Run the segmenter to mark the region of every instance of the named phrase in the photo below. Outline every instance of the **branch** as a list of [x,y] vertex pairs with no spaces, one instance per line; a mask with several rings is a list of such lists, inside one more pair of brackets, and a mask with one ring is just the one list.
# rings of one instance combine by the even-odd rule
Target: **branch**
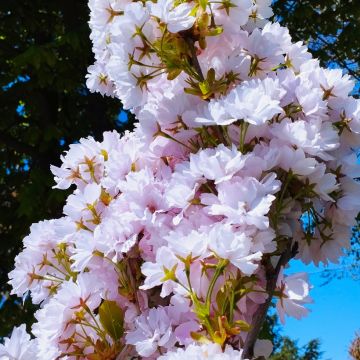
[[203,82],[205,79],[203,75],[201,67],[198,60],[195,48],[194,41],[194,40],[189,37],[186,37],[185,40],[188,45],[191,52],[191,58],[192,64],[194,67],[196,71],[199,76],[200,80]]
[[288,263],[291,258],[295,255],[297,251],[297,246],[292,247],[288,247],[282,254],[274,270],[269,259],[268,263],[267,278],[267,284],[266,289],[268,296],[265,303],[261,304],[256,312],[254,317],[252,326],[246,338],[242,355],[242,359],[252,359],[254,354],[254,347],[264,322],[275,291],[278,278],[281,269],[284,265]]

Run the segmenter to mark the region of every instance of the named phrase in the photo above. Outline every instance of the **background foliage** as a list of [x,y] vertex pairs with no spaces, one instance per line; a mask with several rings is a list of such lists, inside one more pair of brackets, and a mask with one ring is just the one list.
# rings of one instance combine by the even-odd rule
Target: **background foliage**
[[299,346],[297,341],[290,338],[282,335],[281,328],[279,324],[278,317],[274,314],[267,317],[260,335],[260,338],[269,339],[271,340],[274,346],[274,352],[270,359],[271,360],[322,360],[322,354],[320,341],[317,339],[312,340],[304,346]]
[[91,134],[99,138],[104,131],[120,127],[117,118],[121,105],[118,101],[89,93],[86,89],[84,82],[87,66],[93,62],[87,22],[88,14],[86,1],[2,0],[0,6],[0,107],[1,111],[0,130],[0,282],[0,303],[3,303],[0,310],[0,336],[8,333],[13,326],[22,322],[22,318],[31,314],[27,306],[23,309],[21,302],[9,297],[7,284],[7,274],[13,267],[14,257],[20,250],[22,238],[28,233],[31,223],[44,219],[60,216],[66,193],[50,189],[54,185],[49,168],[50,164],[58,164],[60,155],[67,145]]
[[[23,322],[31,323],[33,310],[26,300],[24,304],[10,296],[7,284],[7,274],[13,267],[13,259],[20,249],[22,238],[28,233],[31,223],[44,219],[60,216],[66,192],[51,189],[53,183],[49,168],[50,164],[58,164],[60,155],[69,144],[89,135],[100,138],[104,130],[131,128],[131,121],[125,125],[117,119],[122,106],[117,100],[90,94],[85,88],[86,67],[92,63],[91,45],[89,38],[87,1],[64,0],[60,1],[36,0],[1,0],[0,9],[0,173],[0,337],[8,334],[12,327]],[[274,2],[275,17],[289,28],[295,40],[306,40],[315,56],[319,58],[324,65],[343,68],[355,78],[360,81],[359,61],[360,57],[360,8],[355,0],[297,0],[289,1],[279,0]],[[316,360],[319,354],[311,358],[309,353],[319,351],[317,342],[310,344],[308,349],[299,350],[291,340],[280,338],[278,347],[280,354],[274,360],[287,359]],[[359,96],[359,86],[354,94]],[[296,354],[288,358],[288,353]]]
[[[323,65],[330,67],[337,67],[342,68],[356,80],[360,81],[360,14],[360,9],[359,2],[355,0],[275,0],[273,7],[276,18],[282,23],[288,27],[294,40],[299,41],[306,41],[314,56],[320,59]],[[354,95],[359,96],[359,85]]]

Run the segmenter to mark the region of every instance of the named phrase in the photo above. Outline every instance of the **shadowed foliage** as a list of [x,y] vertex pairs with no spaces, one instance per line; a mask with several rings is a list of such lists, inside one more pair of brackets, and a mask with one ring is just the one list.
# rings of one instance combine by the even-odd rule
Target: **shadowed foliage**
[[259,338],[271,340],[274,348],[273,353],[269,360],[319,360],[323,359],[320,349],[321,345],[319,340],[315,339],[310,341],[304,346],[299,346],[297,341],[282,335],[282,330],[278,318],[276,314],[273,314],[266,317],[261,334]]
[[24,309],[22,303],[9,296],[7,283],[7,274],[13,267],[14,258],[21,247],[22,238],[28,233],[31,223],[44,219],[60,216],[66,192],[50,189],[54,184],[49,170],[50,164],[59,164],[59,157],[69,144],[89,135],[100,139],[103,131],[114,129],[122,130],[116,119],[122,105],[117,100],[92,94],[87,91],[84,82],[87,66],[93,61],[88,26],[88,11],[86,1],[2,0],[0,6],[0,105],[1,112],[0,129],[0,281],[0,336],[7,334],[13,326],[29,319],[32,312],[26,305]]

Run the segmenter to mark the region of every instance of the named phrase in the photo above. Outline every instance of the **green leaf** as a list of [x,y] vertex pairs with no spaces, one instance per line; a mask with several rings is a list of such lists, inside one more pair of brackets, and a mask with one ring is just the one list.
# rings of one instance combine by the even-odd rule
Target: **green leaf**
[[204,335],[200,333],[192,332],[190,334],[192,338],[193,339],[197,342],[204,344],[208,344],[211,343],[209,339]]
[[184,88],[184,92],[188,94],[197,96],[201,95],[200,91],[198,89],[190,88]]
[[100,321],[104,329],[115,341],[119,340],[123,336],[124,332],[124,315],[123,310],[119,307],[115,301],[110,301],[106,300],[99,306],[99,313]]
[[215,70],[214,68],[210,68],[207,74],[207,80],[209,84],[213,84],[214,83],[216,79],[216,75]]
[[210,88],[208,82],[206,80],[203,82],[199,82],[199,87],[203,95],[205,95],[209,93],[210,92]]
[[168,74],[167,79],[169,80],[173,80],[178,76],[179,76],[182,71],[181,69],[175,69],[168,72]]
[[189,16],[196,16],[196,14],[198,10],[199,6],[197,5],[195,5],[189,14]]
[[192,299],[194,303],[194,312],[201,321],[203,321],[209,317],[210,313],[207,305],[202,303],[198,300],[194,301],[194,298],[192,298]]
[[199,0],[199,3],[202,9],[205,11],[207,6],[208,2],[207,0]]
[[206,35],[209,36],[217,36],[223,33],[223,27],[219,26],[215,27],[217,28],[213,28],[208,31]]
[[247,322],[240,320],[238,320],[234,322],[235,325],[239,327],[242,331],[249,331],[251,327]]

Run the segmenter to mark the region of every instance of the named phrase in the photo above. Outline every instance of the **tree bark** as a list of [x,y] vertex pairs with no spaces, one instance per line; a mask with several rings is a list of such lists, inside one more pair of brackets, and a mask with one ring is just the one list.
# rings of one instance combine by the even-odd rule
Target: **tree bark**
[[267,266],[268,269],[266,274],[267,282],[266,290],[268,294],[268,296],[265,302],[259,306],[258,310],[255,314],[251,328],[246,338],[245,343],[243,348],[242,359],[252,359],[254,355],[254,347],[264,322],[276,288],[277,282],[281,268],[287,264],[290,260],[297,252],[297,246],[291,247],[290,245],[281,255],[279,260],[275,268],[271,265],[269,258]]

